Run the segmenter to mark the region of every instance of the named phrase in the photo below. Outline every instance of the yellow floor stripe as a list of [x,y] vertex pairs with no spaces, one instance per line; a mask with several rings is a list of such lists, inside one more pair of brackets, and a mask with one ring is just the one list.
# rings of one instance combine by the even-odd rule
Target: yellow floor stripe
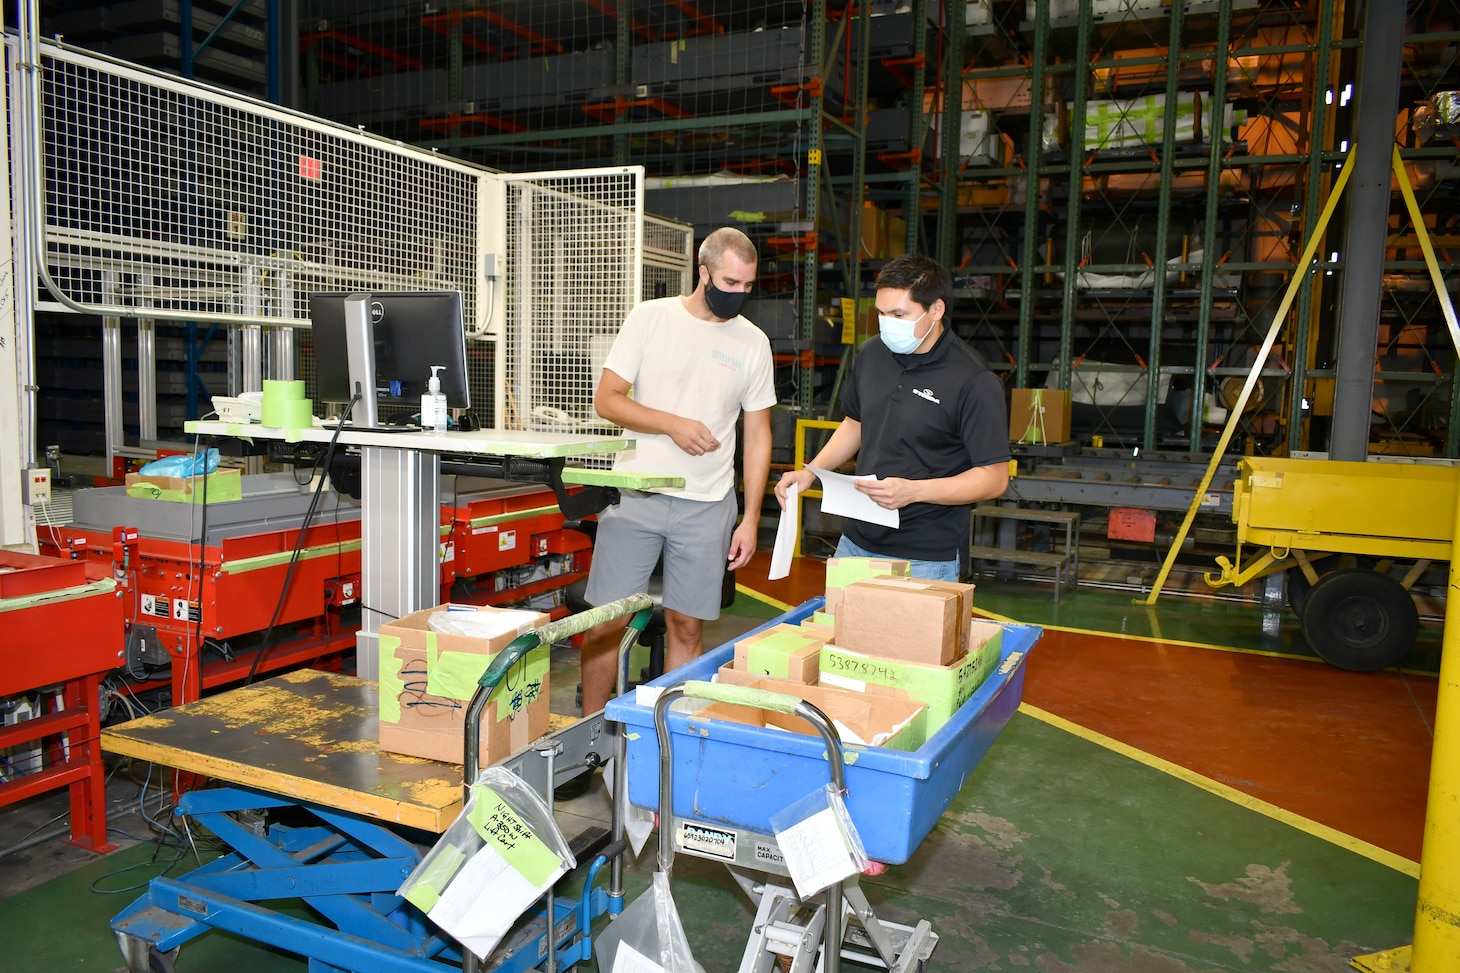
[[975,613],[997,621],[1015,624],[1035,624],[1047,631],[1059,631],[1073,634],[1097,636],[1123,640],[1205,649],[1322,664],[1327,664],[1317,657],[1200,642],[1169,638],[1040,623],[1025,622],[981,608],[975,608]]
[[761,602],[784,613],[790,610],[794,607],[743,585],[737,583],[736,588],[738,592]]
[[1027,703],[1021,703],[1020,712],[1060,729],[1282,823],[1414,878],[1420,876],[1418,863],[1252,796],[1190,770],[1086,728]]

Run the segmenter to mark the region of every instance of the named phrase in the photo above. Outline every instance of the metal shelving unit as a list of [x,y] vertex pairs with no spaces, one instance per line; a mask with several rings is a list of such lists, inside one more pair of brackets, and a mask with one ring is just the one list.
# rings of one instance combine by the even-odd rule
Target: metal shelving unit
[[[416,6],[394,0],[306,0],[299,5],[301,107],[399,139],[512,171],[618,163],[644,164],[654,193],[699,196],[692,214],[664,214],[702,227],[741,221],[765,254],[760,297],[789,304],[796,334],[783,358],[783,398],[804,416],[823,412],[853,351],[825,341],[842,299],[871,296],[869,271],[897,247],[935,253],[958,273],[957,326],[1014,385],[1078,386],[1089,371],[1148,380],[1118,415],[1102,409],[1076,432],[1134,446],[1201,453],[1214,437],[1189,415],[1214,395],[1217,407],[1245,370],[1293,273],[1305,278],[1241,440],[1245,451],[1282,453],[1327,448],[1342,288],[1346,266],[1342,227],[1332,226],[1313,268],[1294,267],[1356,128],[1355,87],[1364,57],[1363,5],[1350,0],[812,0],[657,2],[650,0],[501,0]],[[1403,207],[1391,201],[1378,336],[1372,451],[1458,455],[1454,364]],[[1460,86],[1460,69],[1450,54],[1460,36],[1460,0],[1428,0],[1405,8],[1402,92],[1397,130],[1442,260],[1454,253],[1457,135],[1446,129],[1421,146],[1406,127],[1416,101]],[[257,59],[279,46],[259,37],[265,4],[197,4],[193,36],[207,47]],[[123,16],[145,16],[149,38],[195,5],[117,2],[85,24],[106,44],[129,32]],[[906,218],[893,229],[864,227],[863,216]],[[868,254],[862,243],[891,235],[898,246]],[[53,4],[74,20],[78,3]],[[684,189],[715,175],[723,184]]]
[[[960,267],[961,329],[1018,387],[1052,380],[1063,389],[1081,386],[1080,366],[1098,357],[1100,372],[1159,378],[1138,389],[1139,422],[1100,409],[1078,432],[1131,446],[1202,451],[1213,439],[1162,391],[1180,387],[1179,402],[1200,402],[1214,392],[1220,405],[1249,364],[1313,226],[1356,123],[1350,100],[1363,41],[1354,5],[1338,0],[1213,0],[1209,2],[994,0],[967,40],[961,104],[989,139],[958,177],[958,249],[944,258]],[[1381,330],[1374,451],[1453,455],[1451,353],[1404,217],[1391,217]],[[1244,419],[1244,450],[1263,453],[1326,448],[1325,393],[1331,401],[1337,282],[1345,271],[1337,230],[1330,230],[1322,262],[1307,270],[1299,302],[1263,382],[1258,411]],[[1408,24],[1405,90],[1419,98],[1460,80],[1442,49],[1460,20],[1454,5],[1440,1]],[[1435,170],[1421,204],[1444,227],[1452,188],[1439,168],[1457,155],[1451,147],[1406,150],[1405,157]]]

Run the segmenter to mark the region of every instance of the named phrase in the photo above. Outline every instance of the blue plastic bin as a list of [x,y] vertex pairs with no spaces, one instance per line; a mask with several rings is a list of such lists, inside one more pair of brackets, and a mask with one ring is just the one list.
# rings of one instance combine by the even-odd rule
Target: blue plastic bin
[[[1037,626],[1005,625],[1000,663],[987,681],[964,706],[915,753],[844,744],[848,808],[870,859],[891,864],[904,863],[926,837],[1019,706],[1028,651],[1043,632]],[[780,730],[698,718],[676,711],[668,716],[673,745],[674,810],[678,816],[771,834],[770,818],[830,779],[821,739]],[[629,800],[638,806],[658,809],[659,749],[653,723],[653,706],[638,706],[632,693],[608,702],[606,718],[625,724]],[[694,679],[709,680],[733,657],[733,644],[726,644],[648,684],[663,687]],[[781,623],[796,623],[821,609],[824,599],[817,597],[772,620],[756,631]]]

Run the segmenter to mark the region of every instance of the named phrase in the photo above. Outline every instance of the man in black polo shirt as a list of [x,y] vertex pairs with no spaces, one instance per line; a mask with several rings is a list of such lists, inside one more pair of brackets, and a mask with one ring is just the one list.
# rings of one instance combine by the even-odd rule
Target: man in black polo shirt
[[[1001,381],[944,323],[952,297],[952,279],[942,266],[927,256],[906,254],[890,261],[877,278],[876,304],[880,334],[863,344],[843,399],[847,415],[809,465],[834,470],[855,456],[857,475],[875,474],[876,480],[860,481],[856,487],[883,508],[900,510],[898,529],[847,519],[835,555],[894,558],[912,561],[912,577],[957,581],[967,566],[971,504],[1003,495],[1008,483],[1007,417]],[[783,508],[793,483],[803,493],[817,479],[810,468],[784,473],[775,490]]]

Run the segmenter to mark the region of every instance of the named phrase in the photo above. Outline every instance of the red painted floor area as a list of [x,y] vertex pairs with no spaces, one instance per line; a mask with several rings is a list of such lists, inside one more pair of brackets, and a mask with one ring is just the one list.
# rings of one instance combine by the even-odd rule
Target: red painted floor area
[[1437,686],[1434,677],[1381,673],[1349,673],[1322,663],[1088,633],[1048,630],[1030,657],[1024,699],[1028,703],[1283,808],[1415,861],[1420,857]]
[[[1030,658],[1024,698],[1031,705],[1414,861],[1420,856],[1437,686],[1434,677],[1385,673],[1352,674],[1315,662],[1094,633],[1048,630]],[[769,552],[759,552],[738,578],[740,584],[793,606],[823,591],[824,563],[810,558],[796,558],[790,578],[766,582]]]

